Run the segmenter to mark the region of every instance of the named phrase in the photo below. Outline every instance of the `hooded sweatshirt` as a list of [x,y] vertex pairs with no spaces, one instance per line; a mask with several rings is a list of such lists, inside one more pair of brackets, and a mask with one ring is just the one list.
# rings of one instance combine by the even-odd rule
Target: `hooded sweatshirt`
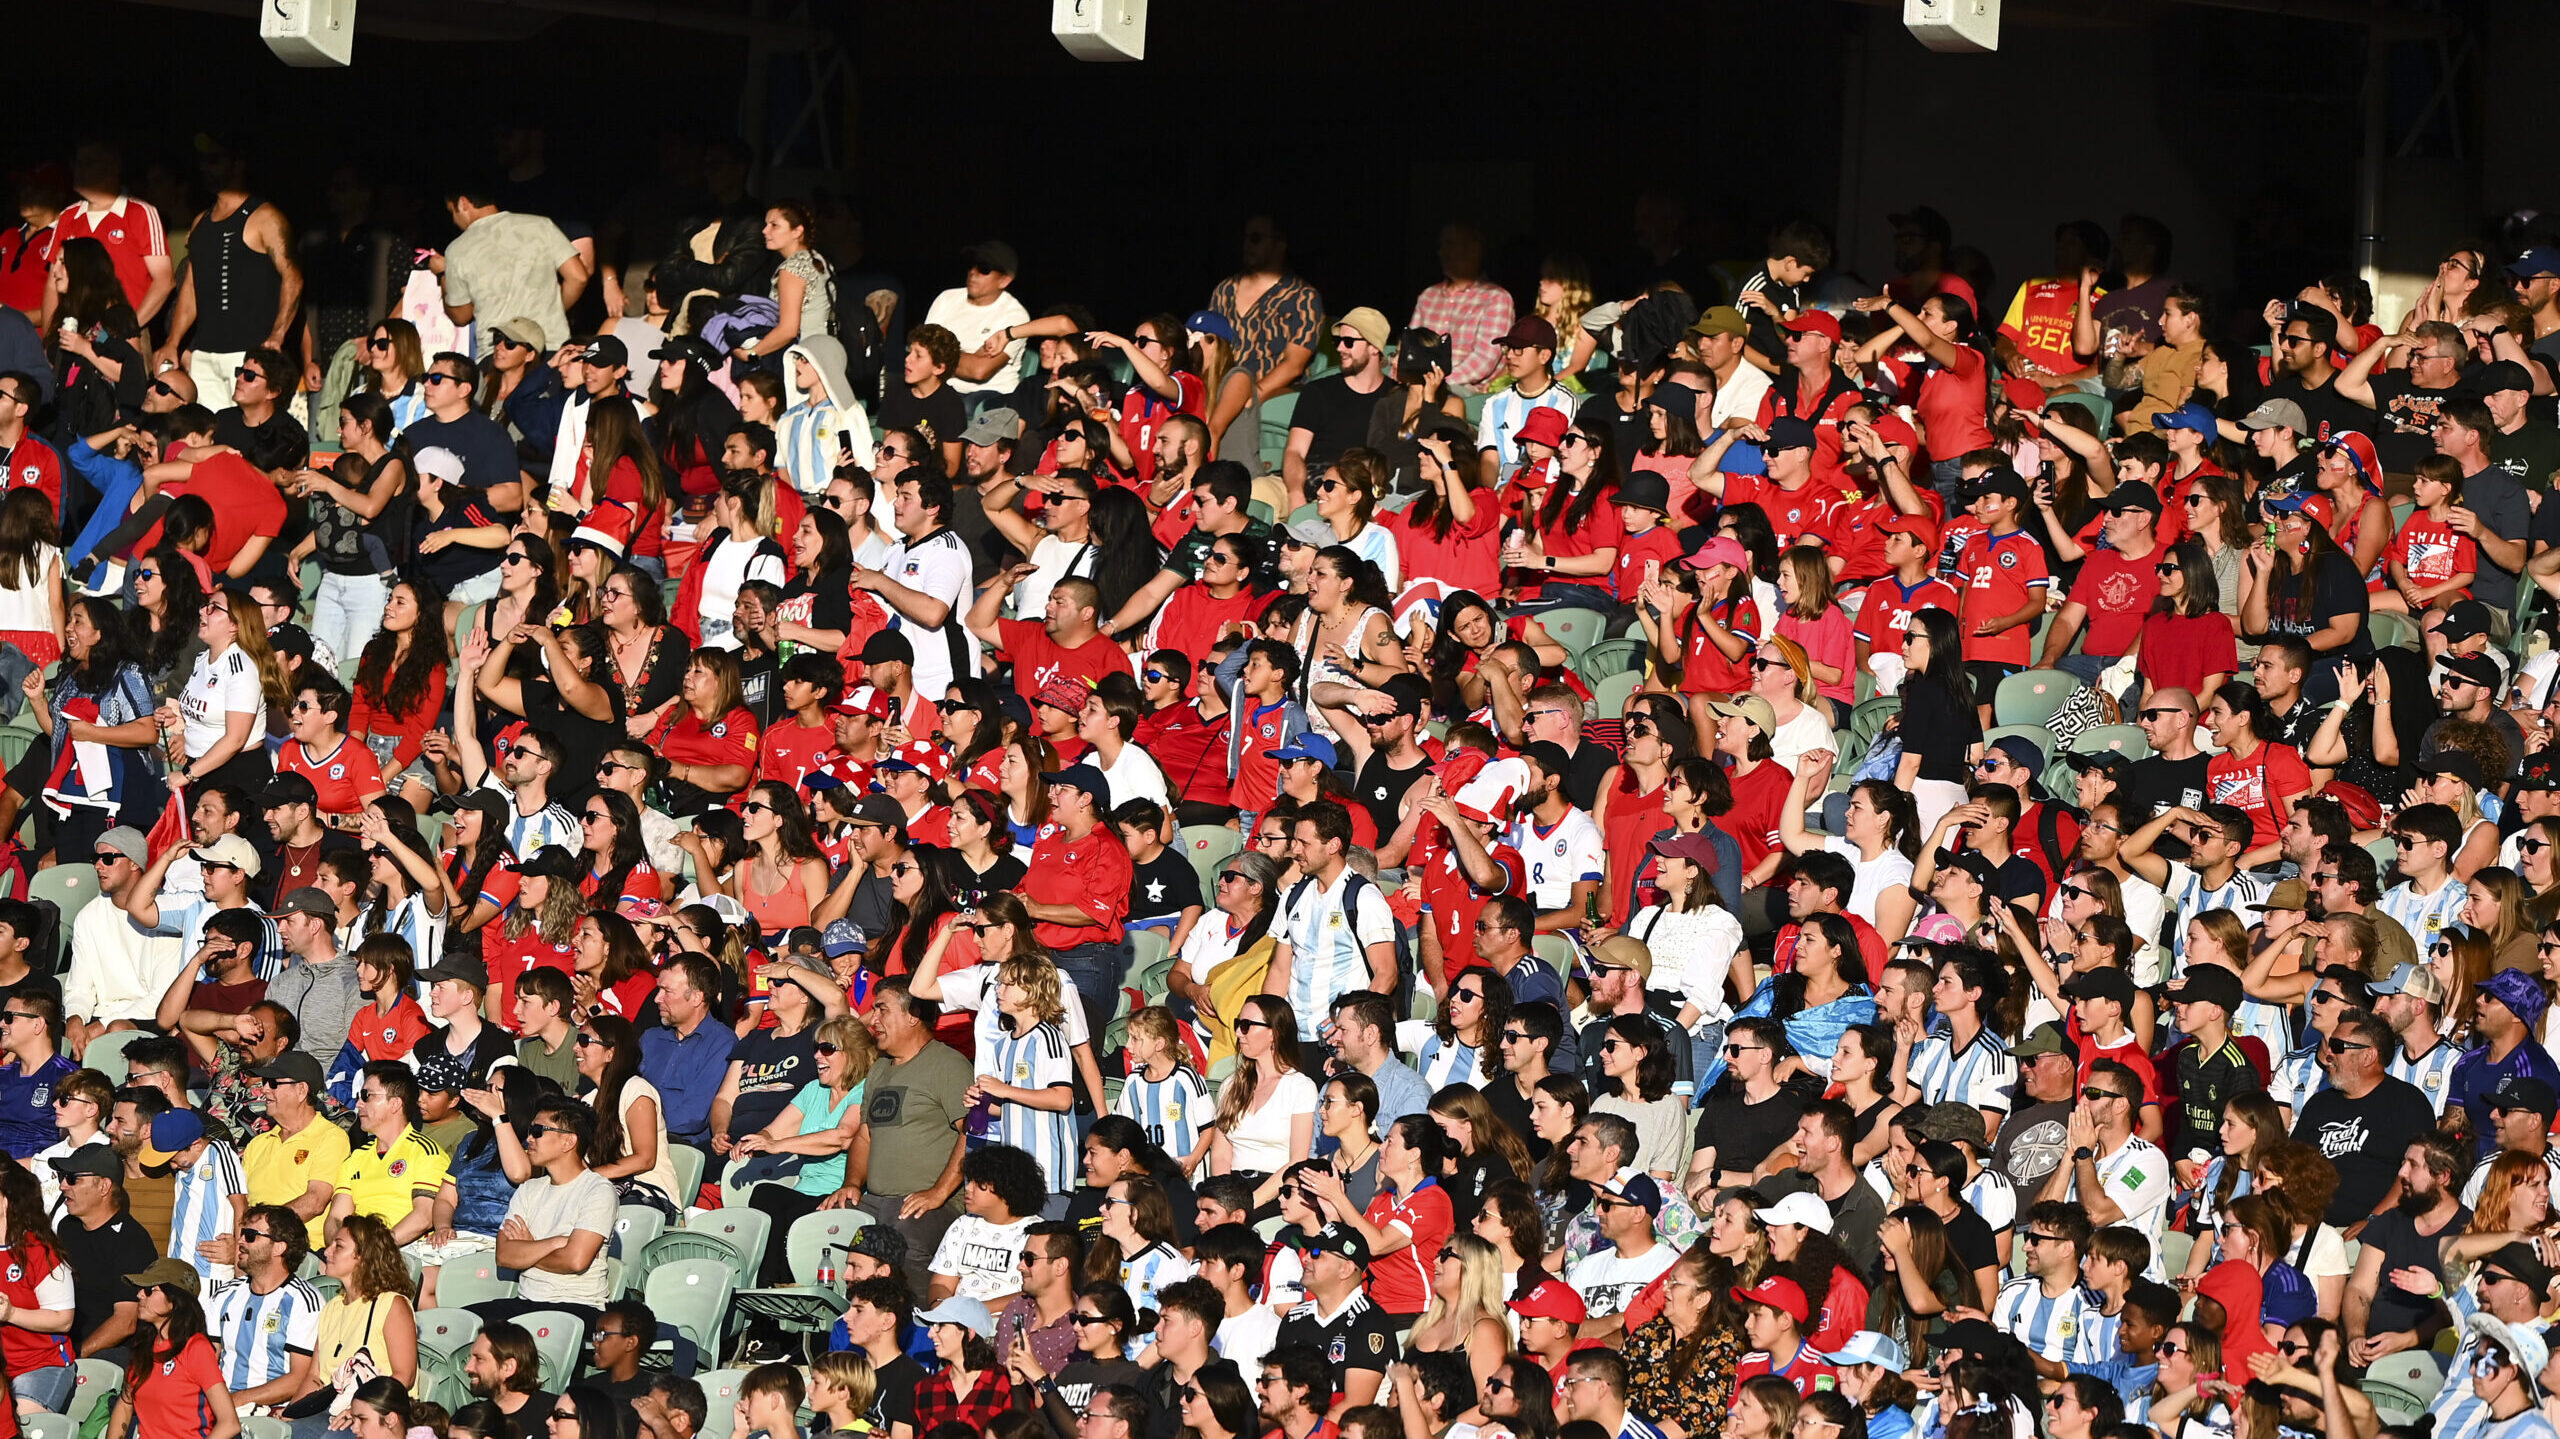
[[[788,406],[778,422],[776,463],[802,495],[814,496],[824,490],[841,455],[848,453],[853,462],[868,470],[874,461],[874,435],[866,413],[852,397],[842,343],[830,335],[804,337],[786,350],[782,369]],[[894,534],[894,498],[874,490],[872,523],[884,533]],[[825,397],[818,396],[797,384],[794,357],[805,358],[824,383]]]

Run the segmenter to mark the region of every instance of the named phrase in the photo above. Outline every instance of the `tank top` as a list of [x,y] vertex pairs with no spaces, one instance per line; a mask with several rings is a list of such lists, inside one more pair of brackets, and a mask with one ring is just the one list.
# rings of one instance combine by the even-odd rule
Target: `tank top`
[[240,352],[263,344],[274,326],[282,283],[272,257],[257,252],[246,243],[245,228],[249,217],[266,202],[254,194],[246,198],[227,218],[214,219],[210,211],[192,230],[189,240],[189,261],[194,280],[198,311],[191,338],[193,348],[220,353]]
[[738,874],[738,890],[742,904],[766,934],[780,934],[792,928],[808,925],[811,918],[805,891],[797,882],[795,861],[779,888],[770,893],[759,893],[754,885],[752,866],[741,864]]

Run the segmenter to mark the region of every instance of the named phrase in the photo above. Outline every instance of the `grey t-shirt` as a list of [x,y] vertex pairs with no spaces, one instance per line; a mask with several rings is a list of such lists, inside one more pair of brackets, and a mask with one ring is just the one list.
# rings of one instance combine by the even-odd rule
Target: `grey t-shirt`
[[334,1063],[346,1043],[355,1013],[366,1002],[359,988],[354,955],[344,953],[316,966],[295,955],[269,985],[266,997],[296,1015],[302,1030],[298,1048],[316,1058],[325,1068]]
[[[539,1175],[517,1190],[508,1207],[509,1218],[522,1217],[537,1239],[556,1238],[582,1230],[610,1239],[617,1217],[619,1198],[615,1184],[590,1170],[583,1170],[566,1185],[555,1184],[547,1175]],[[523,1270],[518,1285],[519,1298],[600,1307],[609,1301],[605,1246],[600,1244],[588,1268],[576,1274],[563,1274],[540,1269]]]

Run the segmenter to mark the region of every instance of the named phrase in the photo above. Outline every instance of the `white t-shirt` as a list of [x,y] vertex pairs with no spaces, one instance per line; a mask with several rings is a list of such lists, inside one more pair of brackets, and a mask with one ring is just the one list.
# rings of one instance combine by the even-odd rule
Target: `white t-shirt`
[[[616,1185],[591,1170],[584,1170],[566,1186],[556,1185],[545,1175],[539,1175],[517,1190],[508,1207],[508,1218],[523,1217],[537,1240],[558,1237],[584,1230],[608,1240],[614,1233],[619,1201]],[[559,1274],[537,1269],[524,1271],[519,1281],[519,1296],[531,1300],[555,1301],[600,1307],[612,1298],[607,1283],[606,1247],[600,1244],[587,1270],[577,1274]]]
[[0,630],[49,632],[54,628],[53,589],[44,582],[48,566],[61,558],[61,549],[38,542],[22,576],[26,582],[18,589],[0,589]]
[[[986,306],[971,304],[965,289],[956,287],[939,293],[929,307],[925,322],[944,327],[955,336],[964,355],[977,352],[988,338],[1007,328],[1028,324],[1031,317],[1024,305],[1007,290]],[[946,381],[952,389],[963,394],[984,391],[1011,394],[1020,378],[1019,368],[1026,342],[1017,338],[1006,345],[1007,364],[986,381],[969,381],[953,376]]]
[[[1291,1163],[1290,1142],[1292,1120],[1299,1116],[1313,1116],[1320,1096],[1314,1081],[1301,1072],[1282,1076],[1270,1098],[1259,1110],[1246,1110],[1228,1136],[1233,1153],[1233,1169],[1241,1172],[1276,1173]],[[1242,1083],[1241,1069],[1226,1082]]]
[[1573,884],[1583,880],[1603,880],[1604,840],[1588,812],[1574,808],[1552,829],[1542,829],[1534,817],[1523,817],[1508,834],[1506,841],[1521,853],[1528,869],[1525,886],[1532,903],[1540,910],[1560,910],[1570,901]]
[[[952,609],[944,624],[960,630],[960,652],[972,678],[978,673],[978,645],[965,632],[964,617],[973,600],[971,555],[955,532],[947,529],[896,546],[878,568],[904,587],[942,601]],[[900,614],[894,626],[906,634],[915,657],[913,669],[914,688],[919,695],[939,704],[953,678],[951,647],[942,630],[929,630]]]
[[735,600],[746,581],[763,580],[780,587],[787,578],[780,556],[763,550],[764,541],[753,537],[731,536],[696,562],[705,566],[698,621],[703,640],[698,648],[734,650],[741,646],[733,631]]
[[1624,932],[1645,943],[1654,959],[1646,987],[1651,992],[1677,996],[1699,1009],[1701,1023],[1720,1022],[1732,1017],[1727,992],[1732,960],[1745,941],[1738,919],[1719,904],[1677,914],[1655,905],[1638,912]]
[[1038,621],[1045,616],[1049,595],[1059,581],[1074,576],[1089,577],[1093,575],[1099,549],[1090,538],[1070,543],[1052,534],[1042,536],[1027,559],[1033,572],[1017,585],[1011,597],[1013,618]]
[[1230,1315],[1221,1323],[1212,1345],[1220,1356],[1235,1363],[1240,1372],[1258,1373],[1263,1358],[1275,1345],[1281,1314],[1267,1304],[1255,1304],[1240,1314]]
[[1809,705],[1801,709],[1794,719],[1784,722],[1770,738],[1773,758],[1784,773],[1793,774],[1802,755],[1819,751],[1836,751],[1836,739],[1833,729],[1816,708]]
[[1148,754],[1134,744],[1125,744],[1116,762],[1101,771],[1108,782],[1111,802],[1115,807],[1134,799],[1149,799],[1161,806],[1170,807],[1169,792],[1161,769]]
[[[943,1008],[972,1011],[976,1014],[975,1035],[980,1052],[988,1050],[1004,1029],[1004,1021],[998,1008],[991,1001],[998,965],[982,963],[939,975]],[[1071,1047],[1086,1045],[1090,1039],[1088,1026],[1073,979],[1060,972],[1061,999],[1066,1011],[1062,1026]]]
[[248,743],[258,743],[266,725],[266,700],[256,664],[236,643],[217,658],[208,651],[199,654],[178,699],[183,716],[185,749],[190,758],[207,754],[225,735],[229,713],[247,713],[253,716]]
[[1835,837],[1825,841],[1824,848],[1849,860],[1855,872],[1855,882],[1847,904],[1847,912],[1870,917],[1876,913],[1876,905],[1883,892],[1907,884],[1916,867],[1900,850],[1888,845],[1873,862],[1862,859],[1858,847],[1847,839]]
[[1622,1312],[1635,1296],[1677,1261],[1680,1252],[1671,1245],[1656,1243],[1640,1257],[1624,1258],[1615,1247],[1600,1250],[1567,1267],[1566,1281],[1583,1299],[1591,1317],[1599,1318]]
[[946,1232],[929,1266],[932,1273],[957,1277],[959,1296],[989,1302],[1018,1293],[1022,1285],[1017,1268],[1028,1227],[1040,1217],[1034,1214],[1002,1226],[973,1214],[963,1214]]
[[1762,399],[1771,388],[1771,382],[1765,373],[1746,362],[1737,365],[1731,378],[1717,385],[1709,419],[1710,427],[1719,428],[1730,419],[1756,420]]

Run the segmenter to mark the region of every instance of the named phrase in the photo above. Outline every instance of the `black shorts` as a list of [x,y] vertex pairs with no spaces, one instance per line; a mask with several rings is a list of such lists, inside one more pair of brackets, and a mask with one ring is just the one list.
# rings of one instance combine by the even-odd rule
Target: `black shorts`
[[1964,663],[1978,704],[1992,705],[2001,681],[2024,671],[2024,665],[1969,660]]

